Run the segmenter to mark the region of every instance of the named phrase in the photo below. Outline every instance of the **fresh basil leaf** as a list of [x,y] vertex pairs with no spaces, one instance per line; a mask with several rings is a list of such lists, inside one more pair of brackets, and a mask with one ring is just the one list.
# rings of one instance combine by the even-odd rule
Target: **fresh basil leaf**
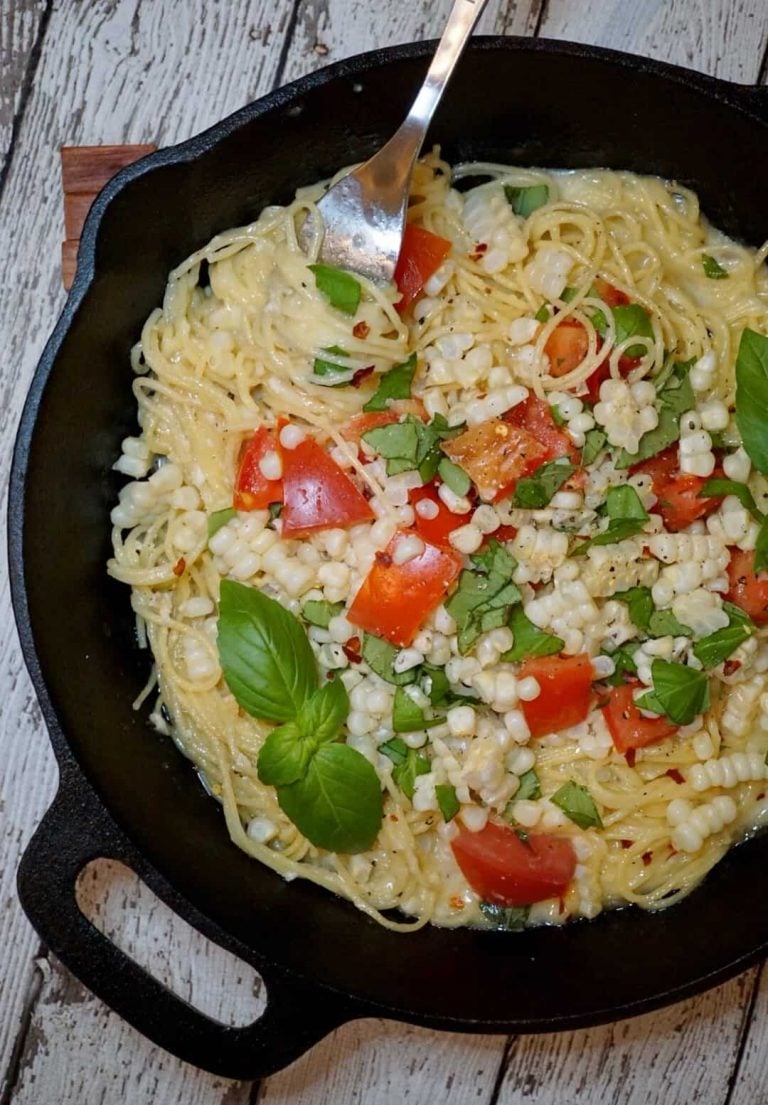
[[395,694],[392,718],[392,727],[394,732],[398,733],[419,731],[437,724],[437,719],[427,720],[423,711],[403,687],[397,687]]
[[513,801],[530,800],[535,800],[541,797],[541,790],[539,778],[535,770],[532,768],[519,777],[519,786],[513,797]]
[[225,508],[209,514],[207,522],[207,530],[209,539],[232,519],[236,517],[236,512],[234,508]]
[[460,804],[457,797],[455,787],[449,784],[436,784],[435,790],[438,806],[445,822],[450,822],[460,810]]
[[403,672],[395,672],[393,666],[399,651],[390,643],[367,632],[363,637],[362,652],[363,658],[372,670],[387,682],[396,686],[403,686],[412,683],[417,679],[419,672],[418,668],[413,668]]
[[641,708],[664,714],[677,725],[688,725],[709,707],[710,698],[708,678],[704,673],[687,667],[681,664],[655,658],[651,668],[653,691],[645,694],[636,700],[636,705]]
[[447,457],[443,457],[440,461],[438,467],[438,473],[443,481],[454,494],[460,497],[466,496],[472,485],[469,477],[464,470]]
[[650,618],[648,630],[650,636],[655,638],[667,636],[678,637],[682,636],[689,637],[693,636],[693,630],[679,622],[671,610],[658,610],[653,612]]
[[431,705],[437,708],[446,708],[458,704],[463,705],[474,704],[479,701],[474,695],[455,692],[452,688],[444,669],[425,664],[421,668],[423,674],[428,680],[426,692],[429,696]]
[[566,286],[561,293],[560,298],[564,303],[568,304],[575,298],[579,291],[578,287],[570,286]]
[[481,901],[479,907],[484,917],[489,921],[492,928],[501,931],[516,932],[524,930],[528,916],[530,906],[502,906],[491,902]]
[[409,414],[404,421],[373,429],[363,434],[363,439],[383,457],[387,460],[387,475],[396,475],[403,471],[418,470],[423,482],[428,482],[436,473],[443,455],[439,449],[440,442],[461,432],[461,427],[450,427],[445,419],[437,415],[426,425]]
[[[638,304],[628,304],[612,308],[616,336],[614,344],[618,345],[633,337],[644,337],[654,339],[654,333],[650,318],[643,307]],[[640,357],[647,353],[646,345],[629,346],[624,352],[622,356],[633,357]]]
[[530,477],[523,477],[518,480],[512,499],[513,506],[526,509],[540,509],[548,505],[554,495],[577,469],[565,458],[558,458],[541,465]]
[[428,759],[409,747],[405,761],[395,766],[392,772],[393,779],[407,797],[412,801],[415,791],[415,781],[418,776],[431,772],[431,764]]
[[225,680],[240,706],[252,716],[274,722],[290,722],[317,688],[318,680],[316,661],[305,632],[299,621],[276,601],[254,588],[226,579],[220,584],[218,635],[218,651]]
[[378,746],[378,751],[388,757],[396,767],[404,763],[408,757],[409,749],[408,745],[399,737],[394,737]]
[[604,448],[607,438],[606,433],[600,430],[592,429],[587,432],[585,436],[585,443],[582,452],[581,462],[583,467],[586,467],[593,463]]
[[658,454],[678,440],[680,435],[679,426],[681,415],[695,407],[695,398],[688,376],[690,369],[694,362],[692,361],[676,363],[668,361],[655,380],[658,391],[657,397],[658,425],[641,437],[637,453],[631,454],[622,449],[616,464],[617,468],[624,469]]
[[603,824],[593,797],[587,788],[571,779],[560,788],[551,798],[551,802],[559,807],[566,815],[570,819],[582,829],[593,827],[602,828]]
[[616,520],[639,519],[646,522],[649,517],[635,488],[628,484],[610,488],[606,497],[606,512],[609,518]]
[[504,185],[504,193],[506,198],[516,215],[527,219],[535,210],[549,202],[549,187],[545,184],[529,186],[517,187],[510,185]]
[[615,665],[614,673],[606,681],[612,686],[618,686],[624,683],[626,675],[637,676],[637,667],[633,657],[635,652],[640,646],[640,641],[631,641],[621,645],[610,655]]
[[761,526],[757,536],[753,564],[753,570],[755,574],[768,568],[768,517],[767,515]]
[[547,304],[542,304],[534,316],[535,320],[540,323],[546,323],[550,317],[550,311]]
[[723,478],[710,478],[702,487],[698,493],[698,497],[707,497],[732,496],[736,497],[744,508],[748,510],[754,519],[759,523],[763,523],[764,515],[757,507],[752,493],[745,483]]
[[258,755],[257,770],[260,781],[266,785],[278,787],[296,782],[305,776],[311,760],[318,748],[317,741],[307,736],[296,721],[290,721],[274,729],[267,737]]
[[712,255],[702,254],[702,265],[706,276],[711,279],[721,279],[728,278],[729,274],[718,262]]
[[637,586],[614,594],[613,598],[627,605],[630,619],[638,629],[647,632],[651,617],[654,611],[654,605],[650,588],[641,586]]
[[742,440],[743,446],[756,468],[763,474],[768,474],[768,422],[765,415],[768,410],[768,337],[747,328],[742,333],[736,361],[736,394],[735,401],[736,421]]
[[344,602],[333,603],[325,600],[307,600],[302,607],[302,616],[307,623],[319,628],[328,629],[331,619],[340,615],[344,608]]
[[755,629],[754,623],[740,608],[725,601],[723,607],[729,618],[729,625],[699,640],[693,647],[693,653],[705,668],[714,668],[723,662],[752,635]]
[[505,662],[518,662],[527,658],[548,656],[560,652],[564,647],[564,641],[557,636],[544,632],[534,625],[526,615],[522,606],[516,606],[512,611],[508,625],[513,634],[513,647],[502,655],[501,660]]
[[349,273],[339,268],[318,263],[308,266],[315,276],[316,285],[319,291],[328,298],[332,306],[349,315],[354,315],[359,305],[362,290],[359,281]]
[[369,761],[359,752],[343,743],[327,743],[320,747],[310,762],[304,777],[289,785],[277,788],[279,806],[306,838],[317,847],[340,853],[356,853],[369,850],[377,835],[382,821],[382,795],[378,775]]
[[566,420],[561,413],[559,407],[553,404],[550,404],[549,408],[553,420],[558,428],[562,428],[566,424]]
[[349,697],[345,686],[340,678],[336,677],[323,684],[320,688],[300,709],[296,719],[300,730],[319,744],[336,739],[349,713]]
[[498,541],[492,539],[486,551],[471,558],[476,570],[465,570],[461,572],[458,588],[446,603],[446,609],[458,625],[458,646],[461,653],[466,653],[482,633],[506,624],[511,606],[520,601],[520,591],[510,578],[517,563]]
[[390,400],[406,399],[410,398],[413,378],[416,370],[417,358],[414,352],[406,361],[392,368],[380,377],[377,390],[370,400],[363,407],[363,412],[374,412],[385,411],[389,408]]
[[317,358],[313,363],[313,375],[321,378],[313,382],[323,384],[334,388],[347,386],[352,381],[355,372],[354,368],[343,367],[336,363]]

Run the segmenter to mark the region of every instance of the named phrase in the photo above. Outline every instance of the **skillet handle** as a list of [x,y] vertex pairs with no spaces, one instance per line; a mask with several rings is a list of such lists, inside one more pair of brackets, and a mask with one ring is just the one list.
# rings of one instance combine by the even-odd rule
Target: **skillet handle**
[[768,85],[750,85],[732,84],[731,86],[736,92],[738,98],[746,109],[768,124]]
[[231,1027],[209,1018],[170,991],[101,933],[81,912],[75,897],[76,880],[83,867],[95,858],[114,858],[135,867],[131,849],[100,802],[81,778],[77,788],[63,784],[23,855],[18,874],[18,889],[22,907],[47,946],[93,993],[150,1040],[181,1059],[220,1076],[236,1079],[264,1078],[288,1065],[340,1024],[362,1014],[327,990],[297,981],[270,967],[262,973],[268,989],[267,1009],[257,1021],[242,1027]]

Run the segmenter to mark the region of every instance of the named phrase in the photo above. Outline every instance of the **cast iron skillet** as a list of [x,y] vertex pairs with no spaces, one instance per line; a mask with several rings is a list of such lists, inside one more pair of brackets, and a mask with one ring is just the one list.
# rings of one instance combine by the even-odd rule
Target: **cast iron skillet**
[[[636,1014],[712,986],[751,965],[766,950],[768,837],[735,850],[685,902],[658,916],[631,910],[607,913],[592,922],[513,935],[432,929],[405,936],[385,931],[344,902],[304,882],[286,883],[231,845],[218,806],[202,790],[189,764],[130,707],[146,676],[149,657],[135,648],[127,589],[106,578],[110,512],[119,482],[110,470],[122,437],[135,430],[128,352],[150,310],[161,300],[168,270],[219,230],[250,221],[266,204],[288,201],[296,188],[370,155],[401,122],[433,46],[423,43],[372,53],[330,67],[268,96],[179,147],[160,151],[121,173],[99,196],[85,227],[74,289],[35,375],[18,434],[10,490],[10,560],[15,610],[24,654],[41,702],[61,771],[60,791],[25,853],[18,878],[23,907],[49,946],[91,989],[147,1036],[182,1058],[229,1077],[265,1076],[290,1062],[338,1024],[362,1016],[385,1016],[443,1029],[531,1033],[578,1027]],[[475,39],[448,90],[433,133],[450,160],[485,159],[525,165],[625,168],[675,178],[698,190],[704,211],[727,233],[757,245],[768,236],[768,92],[603,50],[529,39]],[[252,1026],[232,1029],[208,1019],[163,988],[84,919],[73,898],[77,872],[97,855],[122,859],[189,922],[257,968],[268,984],[266,1015]]]

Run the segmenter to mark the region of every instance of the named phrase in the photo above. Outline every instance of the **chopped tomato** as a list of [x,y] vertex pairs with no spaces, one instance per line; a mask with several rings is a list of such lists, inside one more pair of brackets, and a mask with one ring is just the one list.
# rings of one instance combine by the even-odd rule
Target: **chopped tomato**
[[589,345],[587,332],[583,324],[576,319],[568,317],[552,331],[544,347],[544,351],[549,360],[550,374],[555,377],[563,376],[571,372],[580,365],[587,354]]
[[546,451],[541,463],[566,455],[574,463],[578,463],[579,453],[567,433],[558,428],[554,420],[549,404],[535,396],[531,395],[528,399],[514,407],[504,415],[504,421],[510,425],[520,427],[530,433]]
[[628,295],[615,287],[603,278],[597,277],[593,283],[594,288],[599,298],[608,306],[612,308],[618,306],[622,306],[629,305],[630,299]]
[[616,748],[621,753],[653,744],[675,733],[678,727],[662,717],[654,718],[645,717],[635,704],[632,686],[626,684],[612,689],[607,704],[601,709]]
[[375,516],[368,502],[349,478],[322,447],[312,437],[307,437],[293,449],[282,448],[284,506],[281,516],[283,538],[294,538],[327,528],[346,527],[373,520]]
[[[673,445],[657,455],[634,466],[631,471],[647,473],[651,476],[653,493],[658,497],[658,504],[653,508],[662,516],[666,529],[676,532],[685,528],[693,522],[712,513],[722,503],[722,497],[701,498],[699,494],[707,479],[699,476],[683,474],[679,471],[677,446]],[[716,469],[711,478],[722,476],[722,471]]]
[[421,292],[425,283],[438,269],[451,249],[451,242],[413,223],[408,223],[405,229],[402,246],[394,276],[394,280],[401,294],[401,298],[397,304],[397,311],[402,314]]
[[524,842],[510,826],[490,820],[482,830],[475,832],[462,828],[451,843],[455,858],[468,883],[484,901],[504,906],[521,906],[565,895],[574,875],[577,859],[573,846],[568,838],[544,834],[529,833]]
[[756,574],[753,567],[754,561],[754,552],[733,548],[727,571],[730,584],[727,599],[741,608],[758,625],[768,624],[768,572],[762,571]]
[[494,531],[488,535],[487,540],[495,539],[497,541],[503,543],[513,541],[517,535],[519,528],[511,525],[501,525]]
[[373,566],[357,594],[347,614],[348,620],[353,624],[400,647],[408,647],[428,616],[443,600],[449,587],[459,574],[462,561],[458,554],[425,542],[423,552],[401,564],[394,563],[393,555],[396,545],[403,536],[413,535],[413,531],[402,531],[394,537],[385,551],[377,553]]
[[254,434],[243,453],[235,483],[233,505],[236,510],[245,511],[264,509],[271,503],[281,501],[283,497],[283,486],[282,479],[272,480],[266,478],[261,471],[260,463],[269,452],[279,453],[276,432],[261,426]]
[[[449,535],[456,529],[467,523],[469,515],[456,514],[450,511],[437,494],[437,488],[434,481],[422,487],[409,491],[409,501],[414,510],[415,516],[414,527],[419,536],[425,541],[442,548],[450,548]],[[419,502],[431,502],[437,509],[437,514],[433,517],[423,517],[416,508]]]
[[540,693],[534,700],[521,702],[521,706],[532,736],[536,737],[559,731],[577,724],[585,719],[589,712],[592,694],[591,685],[595,677],[592,664],[588,655],[581,654],[564,658],[557,655],[535,658],[524,661],[518,674],[518,680],[532,675],[540,685]]
[[541,465],[547,458],[547,450],[529,431],[512,425],[500,419],[490,419],[470,428],[457,437],[442,444],[442,450],[471,477],[482,500],[495,502],[511,494],[519,478],[529,474]]

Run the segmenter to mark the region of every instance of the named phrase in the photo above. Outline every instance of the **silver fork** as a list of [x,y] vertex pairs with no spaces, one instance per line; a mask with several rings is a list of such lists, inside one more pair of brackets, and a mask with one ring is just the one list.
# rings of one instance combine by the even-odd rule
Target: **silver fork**
[[[323,235],[319,256],[324,263],[359,273],[378,283],[392,281],[400,251],[405,224],[411,175],[428,127],[447,84],[487,0],[455,0],[449,18],[424,82],[404,122],[389,141],[369,160],[334,184],[318,202],[317,207],[322,217]],[[314,220],[307,218],[300,232],[300,243],[308,249],[315,233]]]

